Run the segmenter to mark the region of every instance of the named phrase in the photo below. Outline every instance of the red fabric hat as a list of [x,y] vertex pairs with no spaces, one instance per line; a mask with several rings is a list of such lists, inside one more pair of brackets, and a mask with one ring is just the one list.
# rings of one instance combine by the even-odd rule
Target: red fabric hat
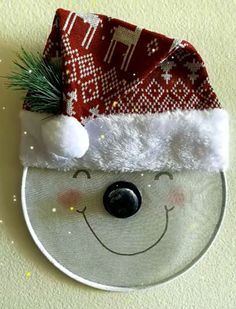
[[193,46],[185,40],[176,40],[136,26],[120,20],[97,14],[84,14],[58,9],[55,16],[51,32],[43,54],[49,58],[60,57],[62,65],[63,90],[64,100],[62,109],[63,114],[42,122],[46,115],[24,110],[21,114],[23,129],[30,133],[23,137],[21,157],[25,165],[63,169],[83,167],[96,169],[129,171],[142,170],[165,170],[202,169],[213,171],[226,169],[228,162],[228,114],[222,108],[209,82],[208,75],[202,59]]

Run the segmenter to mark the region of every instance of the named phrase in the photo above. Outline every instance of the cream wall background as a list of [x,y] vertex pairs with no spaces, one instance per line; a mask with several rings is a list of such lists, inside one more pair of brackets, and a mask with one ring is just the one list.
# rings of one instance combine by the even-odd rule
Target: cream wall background
[[[18,94],[6,89],[1,78],[0,81],[0,241],[0,308],[8,309],[41,308],[95,308],[137,308],[148,309],[163,308],[236,309],[236,206],[235,147],[233,143],[236,132],[236,41],[236,0],[230,0],[128,0],[86,0],[55,1],[39,0],[0,0],[0,75],[4,75],[10,71],[11,62],[22,45],[28,50],[42,50],[52,22],[55,10],[57,7],[101,13],[129,21],[142,27],[174,37],[187,39],[197,48],[206,63],[212,84],[222,103],[231,115],[231,167],[228,173],[228,202],[226,214],[221,231],[213,246],[194,268],[180,277],[162,286],[129,294],[111,293],[96,290],[77,283],[68,278],[51,265],[42,255],[31,240],[22,216],[20,198],[20,186],[22,169],[18,160],[19,130],[18,112],[21,106],[21,99]],[[31,276],[27,277],[29,271]]]

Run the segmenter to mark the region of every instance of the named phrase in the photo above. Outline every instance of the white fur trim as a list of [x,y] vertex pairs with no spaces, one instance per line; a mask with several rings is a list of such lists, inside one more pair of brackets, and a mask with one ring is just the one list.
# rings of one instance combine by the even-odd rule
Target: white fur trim
[[[21,158],[25,166],[30,166],[56,168],[62,170],[76,169],[77,168],[100,169],[108,171],[116,171],[169,170],[178,171],[186,169],[192,170],[199,169],[210,171],[226,170],[228,163],[228,115],[226,111],[222,109],[211,109],[209,110],[199,110],[166,112],[161,114],[122,114],[117,115],[101,116],[88,122],[85,126],[89,136],[90,146],[86,154],[80,159],[70,159],[47,152],[44,147],[39,133],[37,120],[29,124],[26,120],[24,116],[25,111],[21,112],[22,126],[22,131],[30,131],[26,134],[22,133],[22,139]],[[33,151],[29,146],[34,145]]]

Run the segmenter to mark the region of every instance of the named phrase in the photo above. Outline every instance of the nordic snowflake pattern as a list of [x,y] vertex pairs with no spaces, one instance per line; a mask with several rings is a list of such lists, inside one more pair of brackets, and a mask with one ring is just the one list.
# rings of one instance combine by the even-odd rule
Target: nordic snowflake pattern
[[74,110],[74,103],[78,102],[77,101],[77,90],[75,89],[74,91],[68,92],[67,96],[69,97],[66,101],[66,111],[69,116],[73,116],[77,113]]
[[[96,117],[100,114],[104,114],[162,112],[180,109],[201,109],[219,107],[219,102],[209,83],[206,70],[200,56],[191,44],[183,40],[170,39],[161,35],[102,15],[68,12],[62,24],[55,18],[55,23],[45,48],[44,55],[53,57],[58,56],[63,58],[64,65],[62,74],[64,91],[66,95],[66,114],[74,116],[83,123],[92,118]],[[57,35],[58,27],[61,32],[61,37],[57,40]]]
[[151,40],[152,41],[148,43],[147,46],[147,55],[150,56],[154,54],[158,49],[158,41],[155,37],[155,39]]
[[94,116],[98,116],[99,114],[99,105],[96,106],[89,109],[89,110],[93,117]]
[[171,73],[170,75],[170,70],[177,65],[173,62],[175,61],[166,61],[162,62],[162,63],[160,67],[161,69],[164,73],[162,74],[161,75],[166,82],[167,85],[170,79],[171,81],[172,75]]
[[194,81],[200,76],[197,73],[203,65],[201,62],[197,62],[194,58],[192,61],[193,62],[186,62],[184,66],[188,68],[189,69],[191,73],[189,74],[188,75],[193,85]]

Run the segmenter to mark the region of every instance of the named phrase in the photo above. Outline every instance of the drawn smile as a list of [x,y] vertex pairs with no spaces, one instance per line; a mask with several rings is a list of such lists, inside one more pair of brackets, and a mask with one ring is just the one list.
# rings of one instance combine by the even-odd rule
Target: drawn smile
[[165,235],[167,231],[168,227],[169,219],[169,212],[173,210],[175,208],[173,207],[169,209],[168,209],[166,205],[164,206],[165,212],[165,216],[166,220],[165,227],[160,237],[151,245],[147,248],[143,250],[137,252],[131,253],[122,253],[115,251],[111,249],[107,246],[101,240],[94,231],[87,219],[85,212],[86,211],[86,207],[85,206],[83,210],[75,210],[79,213],[82,214],[85,221],[90,230],[94,236],[103,247],[112,253],[117,255],[126,256],[132,256],[144,253],[156,246],[162,239]]

